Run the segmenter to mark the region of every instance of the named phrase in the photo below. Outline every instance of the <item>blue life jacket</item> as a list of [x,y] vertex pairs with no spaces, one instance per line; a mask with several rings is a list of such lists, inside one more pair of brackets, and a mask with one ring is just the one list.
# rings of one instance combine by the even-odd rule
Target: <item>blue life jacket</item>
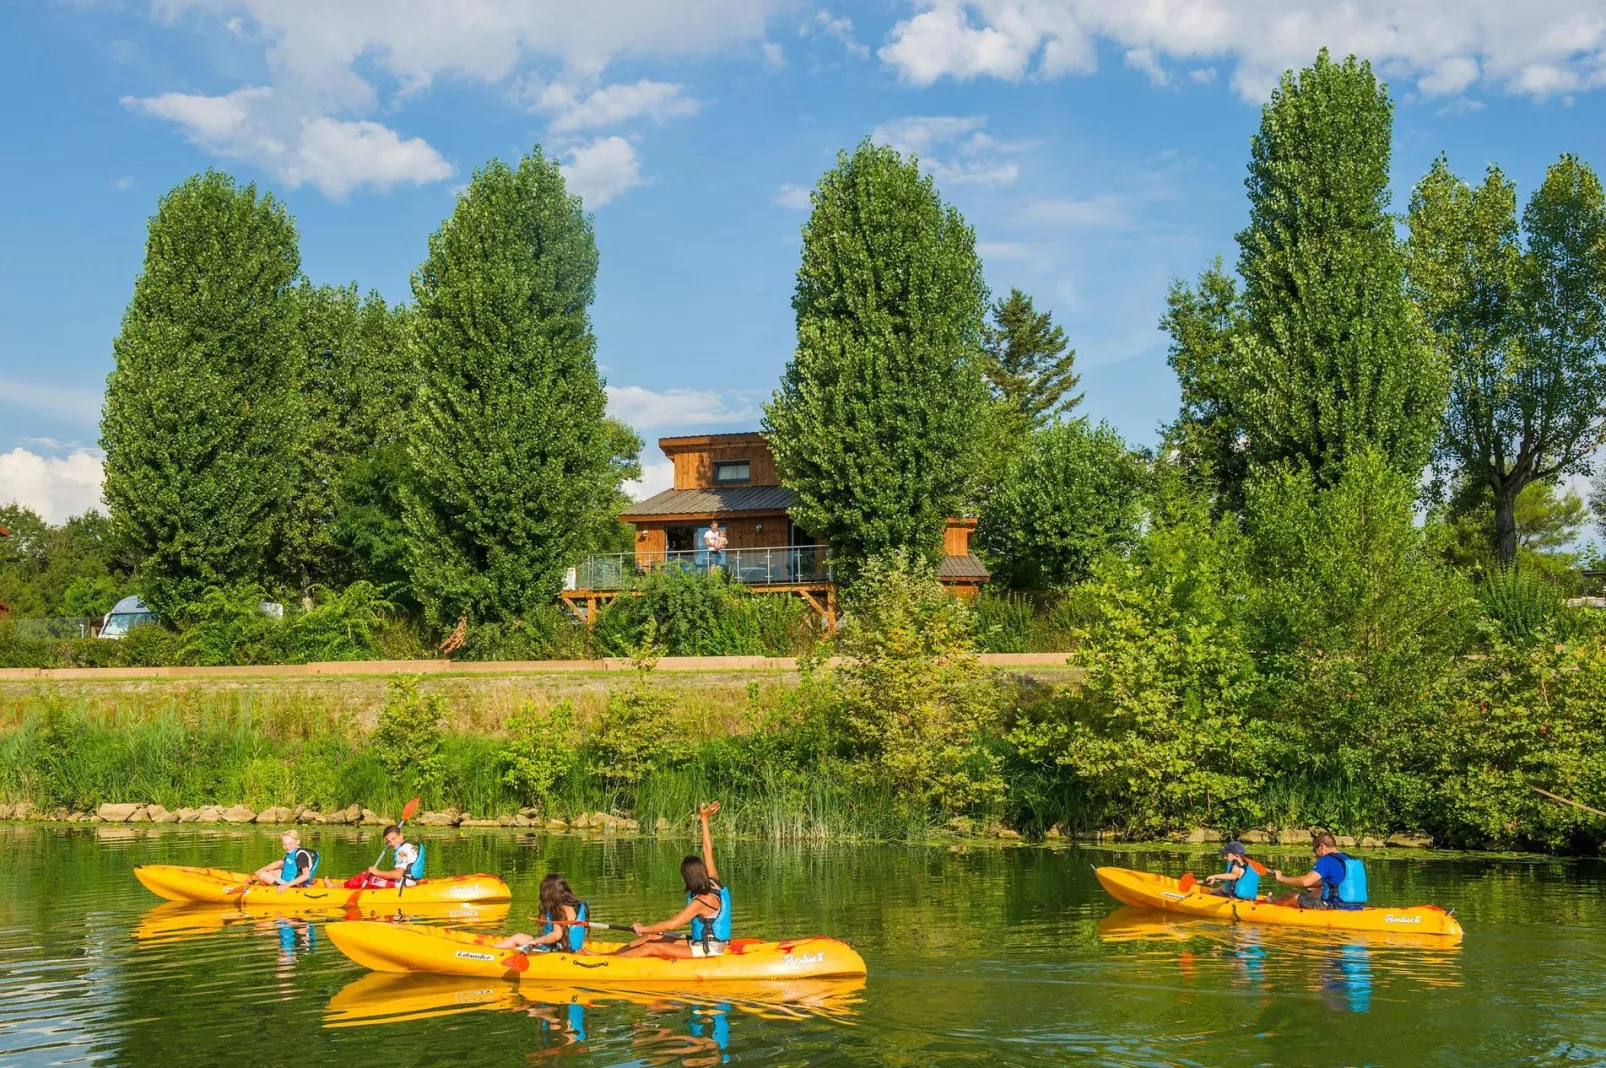
[[[691,919],[691,940],[706,942],[711,941],[730,942],[732,930],[730,893],[727,888],[718,884],[718,892],[720,899],[719,911],[712,918],[706,919],[698,917]],[[686,902],[690,903],[698,896],[688,893]]]
[[[561,951],[575,953],[581,952],[588,928],[571,924],[564,924],[566,937],[558,942],[535,947],[542,951]],[[576,919],[582,921],[588,920],[589,916],[588,902],[582,901],[576,907]],[[555,925],[551,921],[551,913],[546,913],[547,921],[542,930],[542,936],[552,933]]]
[[318,852],[302,847],[297,848],[286,853],[280,875],[282,880],[287,883],[294,880],[301,875],[305,863],[308,877],[304,885],[308,885],[315,876],[320,859]]
[[414,842],[410,843],[404,842],[403,844],[413,844],[418,852],[416,858],[403,874],[404,879],[416,882],[424,879],[425,861],[425,847],[420,843]]
[[[1242,874],[1235,880],[1226,883],[1228,896],[1243,900],[1254,900],[1258,893],[1260,878],[1253,866],[1248,863],[1246,858],[1243,868]],[[1233,870],[1233,866],[1229,861],[1225,869],[1228,874]]]
[[1345,867],[1345,878],[1336,885],[1324,880],[1323,897],[1327,902],[1351,905],[1364,905],[1367,900],[1367,889],[1365,869],[1362,861],[1342,853],[1335,853]]

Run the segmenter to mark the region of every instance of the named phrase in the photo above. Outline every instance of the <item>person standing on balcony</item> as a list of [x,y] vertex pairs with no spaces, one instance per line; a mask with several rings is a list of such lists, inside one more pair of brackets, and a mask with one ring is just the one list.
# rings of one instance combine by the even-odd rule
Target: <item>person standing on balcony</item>
[[728,543],[728,536],[717,520],[711,520],[709,527],[705,532],[703,538],[707,552],[708,568],[711,572],[720,568],[723,564],[723,555]]

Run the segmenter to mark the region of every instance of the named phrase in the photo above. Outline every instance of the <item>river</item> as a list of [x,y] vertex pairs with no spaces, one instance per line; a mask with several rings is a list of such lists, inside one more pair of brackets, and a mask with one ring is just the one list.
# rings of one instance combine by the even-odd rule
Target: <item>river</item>
[[[178,863],[249,869],[273,859],[277,843],[270,829],[0,825],[0,1064],[68,1063],[406,1066],[443,1063],[604,1065],[833,1064],[1387,1065],[1606,1064],[1606,862],[1423,853],[1368,856],[1373,901],[1453,907],[1467,933],[1459,946],[1394,944],[1270,928],[1181,921],[1117,906],[1092,878],[1093,863],[1203,874],[1215,860],[1197,850],[720,843],[719,864],[733,890],[738,936],[772,937],[828,932],[851,941],[869,963],[867,981],[806,983],[782,996],[762,987],[635,991],[545,989],[478,980],[373,975],[341,956],[315,922],[269,914],[163,906],[130,876],[135,863]],[[524,927],[542,874],[562,870],[602,920],[659,920],[679,908],[678,861],[688,842],[450,831],[426,837],[436,870],[501,872],[513,888],[512,914],[471,917],[494,927]],[[307,834],[327,873],[366,867],[378,851],[372,835],[334,829]]]

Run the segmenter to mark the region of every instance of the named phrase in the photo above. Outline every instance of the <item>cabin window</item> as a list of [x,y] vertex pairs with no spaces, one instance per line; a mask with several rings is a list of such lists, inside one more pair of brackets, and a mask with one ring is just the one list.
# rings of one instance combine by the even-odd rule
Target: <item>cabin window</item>
[[671,526],[666,529],[666,547],[669,552],[688,552],[694,550],[694,528],[683,526]]
[[750,461],[746,460],[716,462],[714,466],[714,481],[716,485],[742,483],[748,482],[751,476],[750,467]]

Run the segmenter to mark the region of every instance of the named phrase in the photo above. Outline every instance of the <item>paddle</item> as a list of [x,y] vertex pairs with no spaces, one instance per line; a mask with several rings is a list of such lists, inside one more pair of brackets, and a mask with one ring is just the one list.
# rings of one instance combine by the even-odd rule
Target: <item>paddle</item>
[[1190,872],[1183,875],[1178,881],[1179,889],[1184,893],[1191,892],[1198,882],[1195,876]]
[[[417,811],[421,802],[421,798],[416,796],[406,802],[402,811],[401,818],[397,825],[398,831]],[[390,848],[387,842],[372,867],[376,867],[382,861],[386,851]],[[400,881],[400,886],[405,887],[405,873]]]
[[[556,925],[577,926],[602,930],[633,930],[633,925],[612,924],[598,921],[566,920],[561,919],[549,921],[530,913],[528,918],[540,922],[550,922]],[[503,966],[518,972],[527,972],[530,966],[529,957],[530,947],[513,950],[511,955],[501,962]]]
[[1606,812],[1556,794],[1535,786],[1529,787],[1535,792],[1550,799],[1591,813],[1600,816],[1606,817]]

